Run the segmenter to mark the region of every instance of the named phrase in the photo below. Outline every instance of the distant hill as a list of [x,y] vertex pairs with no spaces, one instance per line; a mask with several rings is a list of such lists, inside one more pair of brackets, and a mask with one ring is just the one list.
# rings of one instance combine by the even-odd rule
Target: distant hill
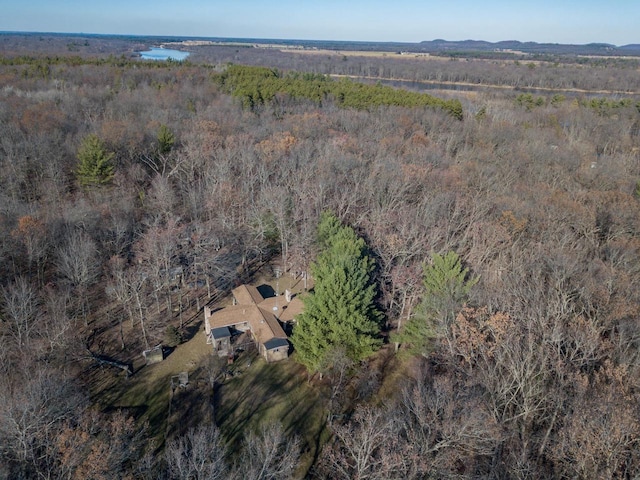
[[476,40],[450,41],[437,39],[430,41],[424,41],[417,44],[418,51],[431,53],[464,52],[473,52],[514,53],[519,52],[532,55],[536,54],[555,55],[598,55],[605,56],[640,55],[640,44],[628,45],[619,47],[611,44],[599,43],[592,43],[583,45],[550,43],[524,42],[513,40],[494,42],[480,41]]
[[[416,43],[394,42],[276,39],[171,36],[106,35],[102,34],[64,33],[9,32],[0,32],[0,51],[17,53],[31,49],[42,50],[50,49],[52,44],[59,43],[63,49],[88,53],[99,53],[105,51],[107,42],[115,42],[129,50],[137,50],[141,48],[141,44],[156,45],[167,42],[178,42],[186,40],[199,40],[238,44],[279,46],[288,47],[293,46],[312,49],[325,49],[341,51],[376,51],[400,53],[417,53],[452,56],[473,56],[485,58],[492,58],[538,56],[548,57],[567,56],[640,56],[640,44],[618,46],[602,43],[593,43],[582,45],[550,43],[524,42],[513,40],[494,42],[475,40],[453,41],[438,39]],[[90,43],[90,47],[82,48],[86,43]]]
[[621,50],[629,51],[633,51],[640,52],[640,44],[630,44],[625,46],[617,47]]

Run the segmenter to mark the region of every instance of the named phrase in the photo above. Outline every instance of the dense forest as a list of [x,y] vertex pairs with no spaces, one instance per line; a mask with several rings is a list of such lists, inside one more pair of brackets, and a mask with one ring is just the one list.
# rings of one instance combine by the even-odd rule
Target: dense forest
[[[306,54],[224,46],[195,47],[189,62],[145,62],[131,57],[119,40],[109,48],[74,38],[72,47],[43,52],[44,46],[3,49],[0,59],[0,453],[0,478],[140,479],[305,478],[367,479],[482,478],[636,478],[640,472],[640,92],[637,60],[616,59],[574,63],[423,59]],[[302,296],[306,307],[292,333],[293,355],[276,365],[253,357],[237,379],[210,354],[190,364],[190,391],[167,391],[177,372],[158,373],[162,365],[145,365],[140,353],[162,344],[179,359],[201,335],[202,305],[225,301],[234,286],[275,274],[282,279],[309,277],[316,287]],[[432,95],[330,76],[339,75],[478,83],[504,87],[487,90],[431,90]],[[266,410],[277,389],[288,404]],[[558,89],[531,93],[513,89],[526,86]]]

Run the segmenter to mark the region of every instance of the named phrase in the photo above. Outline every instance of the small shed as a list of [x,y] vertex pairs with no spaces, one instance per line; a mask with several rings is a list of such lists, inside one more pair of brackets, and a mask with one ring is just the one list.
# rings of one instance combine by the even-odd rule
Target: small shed
[[282,360],[288,358],[289,350],[289,341],[285,338],[277,338],[277,337],[269,340],[259,347],[264,350],[261,352],[267,361],[268,362],[272,362]]
[[211,337],[214,351],[221,357],[227,356],[233,353],[231,346],[231,332],[229,327],[225,326],[211,329]]
[[178,265],[178,267],[171,268],[168,272],[169,276],[169,280],[171,284],[176,286],[182,284],[184,276],[184,272],[182,267]]
[[157,345],[157,346],[151,349],[143,351],[143,355],[145,359],[146,365],[150,365],[153,364],[158,363],[164,360],[164,355],[163,350],[161,345]]

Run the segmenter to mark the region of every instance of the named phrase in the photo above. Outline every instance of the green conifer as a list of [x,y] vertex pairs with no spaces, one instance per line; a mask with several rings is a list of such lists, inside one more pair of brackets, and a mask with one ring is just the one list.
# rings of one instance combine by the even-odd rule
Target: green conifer
[[393,341],[409,345],[409,352],[413,354],[421,354],[426,355],[429,351],[434,338],[446,335],[458,312],[468,297],[471,289],[478,281],[478,277],[467,279],[468,269],[463,267],[457,254],[450,250],[445,255],[433,254],[431,264],[423,266],[423,276],[424,296],[413,318],[408,322],[403,330],[393,336]]
[[375,305],[376,288],[371,279],[375,263],[367,254],[364,240],[358,237],[352,228],[344,226],[333,214],[324,213],[318,229],[318,240],[323,249],[312,267],[315,283],[314,291],[304,298],[305,310],[299,317],[293,333],[292,342],[296,350],[298,360],[306,366],[310,372],[317,372],[325,363],[326,357],[335,347],[343,348],[347,356],[354,361],[362,360],[373,353],[380,345],[379,332],[381,315]]
[[103,142],[94,134],[90,134],[84,138],[77,154],[78,162],[77,172],[77,177],[80,184],[85,187],[91,187],[107,185],[113,180],[115,168],[112,162],[115,153],[107,152]]

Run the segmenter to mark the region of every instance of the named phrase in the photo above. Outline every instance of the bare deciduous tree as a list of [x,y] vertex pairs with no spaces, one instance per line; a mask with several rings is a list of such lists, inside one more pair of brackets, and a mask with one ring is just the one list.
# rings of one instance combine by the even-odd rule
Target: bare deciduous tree
[[68,234],[65,244],[58,249],[56,264],[60,273],[78,293],[81,306],[81,311],[86,325],[89,305],[87,298],[87,290],[95,281],[98,277],[99,271],[98,251],[95,242],[86,234],[78,230],[74,230]]
[[61,351],[65,351],[73,340],[72,330],[75,322],[68,316],[68,311],[71,301],[69,292],[66,290],[47,288],[45,290],[43,322],[40,322],[42,330],[42,334],[49,343],[51,351],[57,350]]
[[632,390],[634,381],[630,378],[627,369],[623,367],[614,367],[607,361],[602,370],[593,375],[591,381],[584,375],[576,375],[574,382],[576,396],[574,400],[574,408],[563,417],[562,427],[555,438],[551,457],[558,461],[558,473],[566,477],[583,479],[600,478],[628,478],[636,474],[639,459],[638,448],[640,441],[640,423],[637,416],[638,399]]
[[159,295],[163,292],[166,296],[168,310],[171,311],[172,307],[170,287],[171,279],[171,269],[176,252],[177,245],[182,229],[178,218],[172,218],[167,221],[166,225],[156,225],[149,228],[142,238],[138,245],[138,257],[144,267],[148,278],[153,288],[153,294],[156,300],[157,311],[160,312],[160,304]]
[[399,432],[398,425],[388,411],[383,408],[368,407],[359,407],[355,414],[352,421],[344,425],[339,426],[334,429],[335,439],[331,445],[327,445],[323,451],[318,468],[318,474],[323,478],[331,478],[349,480],[383,480],[408,478],[409,470],[409,464],[402,451],[398,448]]
[[6,318],[10,320],[10,325],[9,329],[17,344],[20,347],[28,344],[31,338],[35,333],[39,333],[37,319],[39,301],[37,293],[35,289],[25,277],[18,277],[14,282],[2,290],[2,296],[4,301],[3,309]]
[[329,411],[329,423],[331,424],[334,414],[339,414],[343,405],[342,404],[345,399],[347,393],[345,388],[348,382],[351,371],[355,364],[355,362],[347,356],[345,348],[340,345],[330,350],[324,358],[324,364],[321,368],[321,373],[327,373],[330,380],[330,392],[328,409]]
[[237,479],[243,479],[270,480],[293,479],[300,455],[300,445],[297,438],[288,438],[280,424],[275,423],[264,427],[257,433],[251,433],[246,436],[243,446],[243,455],[242,460],[237,466]]
[[405,450],[405,454],[411,461],[411,471],[415,472],[420,479],[424,474],[443,478],[461,469],[464,464],[464,472],[480,471],[484,462],[493,455],[501,440],[498,424],[494,420],[486,407],[480,392],[461,384],[456,385],[451,377],[444,375],[438,376],[432,371],[425,369],[417,380],[403,390],[395,413],[401,425],[405,442],[401,447]]
[[19,219],[17,228],[12,231],[11,235],[22,242],[26,250],[29,267],[35,264],[38,281],[42,281],[44,266],[44,261],[49,247],[46,236],[46,229],[43,223],[38,219],[30,215],[25,215]]
[[12,378],[4,378],[0,384],[0,455],[14,468],[15,478],[34,478],[42,474],[44,478],[51,478],[48,472],[51,467],[50,451],[60,428],[64,422],[74,417],[84,404],[84,399],[76,385],[54,370],[36,362],[21,366],[20,371],[13,371]]
[[225,462],[226,450],[220,433],[215,425],[203,425],[196,428],[191,429],[184,435],[170,442],[165,451],[165,455],[169,477],[174,480],[221,480],[229,478],[228,468]]
[[145,429],[136,425],[133,418],[119,410],[106,415],[89,408],[81,417],[74,422],[67,422],[60,430],[56,437],[54,451],[58,456],[56,478],[64,477],[74,480],[88,479],[111,480],[117,480],[125,478],[132,478],[132,466],[139,460],[144,445]]

